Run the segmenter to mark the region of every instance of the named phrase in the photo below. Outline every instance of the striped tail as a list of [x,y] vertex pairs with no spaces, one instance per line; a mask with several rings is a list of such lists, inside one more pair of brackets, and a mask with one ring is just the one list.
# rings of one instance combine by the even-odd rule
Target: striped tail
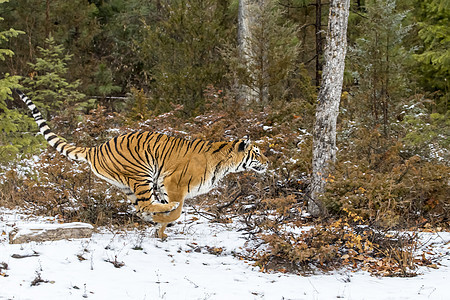
[[22,101],[26,104],[31,111],[40,131],[49,144],[53,147],[60,153],[69,158],[80,161],[87,161],[87,155],[90,148],[81,147],[77,147],[69,144],[65,142],[58,136],[51,131],[45,120],[38,109],[35,105],[24,93],[19,90],[15,90],[18,95]]

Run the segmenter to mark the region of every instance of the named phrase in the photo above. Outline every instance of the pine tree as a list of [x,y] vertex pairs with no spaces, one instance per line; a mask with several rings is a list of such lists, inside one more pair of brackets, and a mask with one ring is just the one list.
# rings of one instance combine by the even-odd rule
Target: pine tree
[[135,88],[131,88],[131,96],[134,100],[134,104],[131,109],[128,115],[128,117],[132,120],[137,120],[139,121],[144,120],[150,117],[150,113],[151,113],[148,108],[148,101],[147,97],[142,89],[139,90]]
[[[11,99],[12,89],[16,88],[20,88],[19,81],[21,76],[12,76],[7,73],[2,73],[0,81],[0,129],[1,133],[0,138],[0,163],[12,162],[18,153],[23,152],[31,152],[39,146],[39,140],[27,133],[34,122],[31,118],[12,107]],[[13,29],[4,31],[0,31],[0,61],[5,61],[6,57],[11,57],[15,54],[12,50],[1,47],[4,43],[24,32]],[[0,4],[7,2],[7,0],[0,0]],[[3,17],[0,17],[0,21],[2,21]]]
[[422,46],[414,57],[419,63],[420,84],[429,92],[433,93],[436,100],[436,106],[437,112],[444,113],[450,108],[449,94],[450,86],[450,28],[449,23],[450,9],[450,5],[449,1],[437,0],[416,1],[414,13],[417,20],[419,29],[418,34],[422,42]]
[[396,0],[371,0],[366,2],[364,17],[357,26],[361,36],[349,48],[349,65],[347,70],[351,72],[356,83],[352,91],[354,95],[353,107],[347,107],[355,112],[360,122],[369,123],[369,127],[376,128],[381,125],[385,136],[389,135],[392,119],[396,110],[400,107],[401,101],[407,95],[408,87],[408,79],[406,69],[406,63],[411,55],[401,42],[410,29],[402,24],[407,12],[397,11]]
[[23,83],[27,88],[27,93],[39,107],[48,120],[50,112],[56,113],[61,109],[64,102],[71,105],[81,102],[85,95],[77,91],[80,84],[80,79],[69,83],[65,77],[68,71],[67,63],[71,60],[72,55],[66,54],[63,45],[57,45],[53,37],[46,38],[46,48],[38,47],[39,53],[35,63],[28,63],[33,70],[29,77],[25,79]]
[[204,91],[209,84],[218,85],[223,79],[225,71],[225,66],[218,50],[220,45],[229,34],[225,28],[222,2],[210,0],[202,1],[198,0],[192,1],[184,1],[179,0],[160,3],[160,22],[145,24],[143,41],[138,44],[140,51],[139,56],[144,65],[142,75],[149,79],[150,88],[154,101],[152,106],[164,110],[170,109],[170,103],[183,104],[185,112],[192,114],[201,110],[204,104]]
[[107,97],[110,95],[121,91],[121,87],[114,84],[113,72],[109,69],[105,63],[101,63],[98,67],[98,71],[94,73],[94,78],[93,83],[90,87],[91,92],[99,96],[101,100],[100,103],[101,105],[110,107],[114,108],[123,107],[123,101],[113,101],[115,100]]
[[247,9],[251,12],[251,16],[245,16],[251,20],[242,21],[247,23],[250,34],[242,39],[238,48],[229,48],[223,52],[226,59],[230,66],[234,78],[238,83],[238,85],[245,88],[240,90],[247,90],[246,95],[241,96],[251,101],[243,101],[249,103],[256,102],[262,105],[267,105],[270,99],[281,99],[286,92],[286,81],[294,69],[299,50],[299,45],[297,35],[298,31],[296,26],[290,22],[282,21],[282,12],[273,1],[265,0],[258,3],[251,4],[247,4]]
[[140,0],[130,0],[122,1],[95,1],[98,8],[98,13],[97,17],[101,25],[101,31],[96,37],[96,41],[95,46],[98,57],[102,57],[103,63],[107,62],[107,66],[112,70],[115,84],[122,87],[129,86],[144,86],[148,85],[148,78],[142,74],[144,65],[143,61],[138,54],[139,46],[143,42],[146,30],[143,22],[150,24],[157,24],[161,19],[157,11],[158,4],[154,1]]

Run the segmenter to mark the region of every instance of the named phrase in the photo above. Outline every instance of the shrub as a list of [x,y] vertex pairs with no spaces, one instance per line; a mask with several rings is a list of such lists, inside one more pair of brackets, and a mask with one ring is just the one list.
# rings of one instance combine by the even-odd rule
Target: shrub
[[408,234],[393,234],[376,230],[366,225],[364,219],[356,214],[345,210],[346,214],[340,218],[323,221],[310,228],[303,226],[301,232],[296,231],[297,226],[292,223],[288,226],[282,223],[270,225],[265,233],[261,234],[261,238],[267,245],[268,249],[265,251],[255,252],[256,265],[260,266],[263,271],[272,271],[291,272],[303,274],[310,274],[318,270],[328,271],[345,267],[353,270],[360,269],[367,271],[374,275],[391,276],[414,276],[417,266],[427,262],[423,260],[415,260],[417,245],[417,236]]
[[365,140],[347,148],[347,152],[342,154],[340,159],[337,163],[334,177],[330,179],[323,200],[330,212],[340,214],[343,208],[351,210],[380,226],[387,227],[397,227],[407,228],[411,226],[422,226],[428,222],[434,225],[448,225],[450,206],[448,198],[450,191],[448,176],[450,167],[438,162],[428,161],[417,156],[406,156],[402,142],[392,142],[381,138],[376,131],[369,133]]

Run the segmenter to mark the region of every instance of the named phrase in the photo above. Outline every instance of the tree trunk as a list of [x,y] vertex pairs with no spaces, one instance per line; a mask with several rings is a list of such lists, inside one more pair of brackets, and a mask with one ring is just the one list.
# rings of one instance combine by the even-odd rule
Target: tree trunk
[[330,4],[326,43],[324,54],[324,63],[322,77],[322,84],[319,92],[313,138],[313,154],[310,199],[308,206],[308,211],[312,216],[317,216],[324,212],[324,208],[319,199],[320,194],[324,193],[326,182],[330,179],[331,167],[336,158],[336,123],[339,111],[339,107],[342,90],[344,68],[347,45],[347,38],[346,38],[349,9],[350,0],[331,0]]
[[[265,0],[239,0],[238,17],[238,43],[241,56],[248,66],[253,62],[250,61],[254,58],[253,48],[251,44],[252,40],[252,27],[255,27],[254,23],[256,18],[255,13],[255,5],[263,3]],[[238,98],[241,103],[248,104],[255,102],[259,102],[260,96],[258,92],[252,87],[242,84],[238,88]],[[253,74],[253,80],[256,83],[256,75]],[[251,75],[252,72],[249,67],[249,72]]]
[[45,36],[48,37],[49,37],[50,31],[50,0],[46,0],[46,10],[45,27]]
[[316,86],[320,86],[320,75],[321,77],[322,66],[320,60],[322,56],[322,27],[322,5],[321,0],[316,0],[315,6],[316,19],[315,24],[315,28],[316,50],[316,58],[315,56],[316,64],[316,70],[315,74]]

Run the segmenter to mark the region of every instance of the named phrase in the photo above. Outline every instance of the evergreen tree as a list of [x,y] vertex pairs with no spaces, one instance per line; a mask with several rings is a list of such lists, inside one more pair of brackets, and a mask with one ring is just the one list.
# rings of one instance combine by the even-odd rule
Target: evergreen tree
[[414,57],[419,62],[419,79],[422,86],[428,91],[435,94],[437,112],[444,113],[450,108],[449,96],[450,84],[450,28],[449,24],[450,8],[450,2],[447,0],[426,0],[422,1],[416,1],[414,13],[418,23],[418,35],[422,42],[422,46],[418,52]]
[[[2,72],[0,80],[0,159],[0,163],[11,162],[19,152],[31,152],[39,146],[40,141],[28,133],[29,129],[33,126],[34,120],[16,109],[12,108],[11,98],[12,88],[20,88],[19,81],[21,76],[11,76],[10,74]],[[20,34],[25,33],[11,28],[5,31],[0,31],[0,61],[5,61],[6,57],[11,57],[15,54],[12,50],[5,48],[1,46],[11,38],[16,37]],[[8,1],[6,0],[0,0],[0,5]],[[0,21],[4,21],[1,16]]]
[[396,0],[370,0],[366,2],[364,17],[357,26],[361,35],[349,49],[349,64],[348,71],[352,72],[353,77],[356,84],[352,90],[354,96],[352,106],[348,108],[355,113],[359,121],[368,122],[372,128],[382,126],[385,136],[389,136],[390,124],[396,110],[400,108],[401,101],[408,93],[406,64],[411,54],[403,47],[402,42],[409,29],[402,24],[407,13],[397,11]]
[[94,73],[93,83],[90,87],[90,93],[97,95],[100,99],[100,104],[117,110],[124,107],[124,101],[121,100],[121,97],[116,97],[121,101],[114,101],[118,99],[107,97],[119,92],[123,89],[121,87],[114,84],[113,72],[109,69],[105,63],[101,63],[98,67],[98,71]]
[[157,8],[158,4],[154,1],[140,0],[116,0],[114,1],[95,1],[98,8],[98,13],[97,17],[102,30],[96,37],[96,41],[95,46],[97,55],[102,58],[103,63],[107,62],[107,65],[112,72],[114,79],[114,84],[124,89],[131,86],[146,86],[149,84],[143,70],[144,64],[138,53],[140,44],[142,44],[146,30],[142,23],[153,24],[157,24],[160,19]]
[[76,91],[80,84],[80,79],[73,82],[68,82],[66,77],[68,69],[67,64],[73,55],[66,54],[63,45],[57,45],[53,37],[49,36],[46,40],[46,48],[38,47],[39,53],[35,63],[28,63],[33,70],[29,77],[25,79],[23,83],[27,88],[27,93],[40,108],[42,112],[49,119],[49,112],[57,112],[61,109],[64,102],[72,106],[81,101],[86,95]]
[[246,17],[252,19],[247,21],[249,26],[250,36],[245,38],[245,47],[234,48],[230,48],[224,51],[226,59],[230,66],[234,78],[240,86],[244,86],[250,89],[246,97],[253,98],[252,100],[258,102],[262,105],[267,105],[269,100],[274,98],[279,99],[283,97],[286,92],[286,81],[292,73],[294,69],[299,50],[299,45],[297,35],[297,27],[290,22],[283,21],[281,11],[273,1],[267,0],[256,4],[249,5],[248,9],[252,11],[252,15]]
[[216,85],[220,84],[225,73],[225,67],[219,52],[219,47],[229,36],[230,32],[225,29],[225,13],[227,1],[200,0],[190,1],[177,0],[160,3],[160,18],[159,22],[144,25],[144,39],[139,45],[140,51],[139,56],[144,65],[142,75],[149,79],[154,102],[152,106],[164,110],[169,109],[171,102],[184,105],[184,110],[190,114],[202,109],[204,102],[203,92],[209,84]]
[[7,67],[11,70],[13,68],[23,74],[28,74],[29,72],[27,63],[35,60],[36,55],[39,50],[36,46],[45,44],[45,40],[51,35],[57,44],[62,44],[70,53],[74,54],[70,66],[71,72],[67,75],[67,79],[71,80],[85,76],[89,76],[95,69],[97,62],[94,49],[94,38],[100,33],[100,27],[97,20],[97,10],[95,5],[91,1],[85,0],[73,0],[69,1],[59,0],[36,1],[22,0],[17,0],[8,2],[0,12],[5,19],[5,28],[13,27],[25,31],[25,34],[10,42],[16,53],[16,59],[9,66],[0,66],[0,71]]
[[128,118],[129,118],[134,121],[135,120],[140,120],[138,121],[144,120],[150,117],[151,111],[149,110],[147,105],[149,101],[148,100],[142,88],[141,90],[140,90],[133,88],[131,90],[131,97],[134,101],[134,103],[131,109],[128,114]]

